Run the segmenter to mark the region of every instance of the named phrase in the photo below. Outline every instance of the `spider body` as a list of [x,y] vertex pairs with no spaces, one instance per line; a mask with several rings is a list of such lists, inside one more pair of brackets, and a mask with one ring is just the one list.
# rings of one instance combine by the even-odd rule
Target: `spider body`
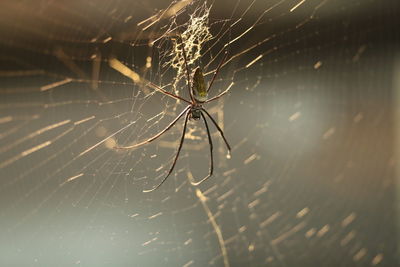
[[194,73],[193,78],[193,82],[191,87],[192,97],[193,95],[192,100],[190,106],[191,106],[189,112],[190,113],[189,118],[193,120],[200,120],[201,116],[201,112],[203,104],[204,103],[206,102],[208,98],[208,94],[202,71],[200,67],[197,67]]
[[208,175],[199,181],[195,182],[191,181],[192,185],[199,185],[213,175],[213,145],[209,128],[206,118],[207,115],[219,132],[227,147],[228,151],[227,157],[230,158],[230,146],[224,135],[222,130],[212,116],[203,107],[204,104],[215,100],[226,94],[229,90],[229,88],[218,95],[208,99],[208,93],[220,69],[226,58],[227,54],[226,53],[216,69],[212,79],[208,86],[206,85],[202,71],[200,67],[196,68],[192,77],[193,81],[190,81],[190,71],[187,63],[185,49],[182,44],[184,61],[186,68],[188,90],[190,95],[191,101],[185,99],[179,96],[169,92],[154,84],[150,84],[155,88],[162,93],[171,97],[182,101],[188,104],[184,110],[165,128],[157,134],[146,140],[136,144],[129,146],[116,147],[116,149],[132,149],[151,142],[157,139],[170,129],[184,114],[185,116],[183,130],[178,148],[172,164],[167,174],[160,183],[151,189],[142,191],[145,192],[150,192],[155,190],[163,184],[172,172],[175,166],[181,150],[184,140],[188,119],[199,121],[202,117],[206,128],[210,151],[210,167]]

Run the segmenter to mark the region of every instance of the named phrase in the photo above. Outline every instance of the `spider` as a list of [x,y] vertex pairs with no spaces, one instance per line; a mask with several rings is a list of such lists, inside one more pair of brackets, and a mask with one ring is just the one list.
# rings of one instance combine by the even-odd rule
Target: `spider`
[[185,65],[187,77],[187,86],[191,101],[187,100],[179,96],[169,92],[154,84],[150,83],[152,87],[156,89],[160,92],[171,97],[182,101],[188,104],[180,114],[167,126],[161,131],[148,139],[136,144],[128,146],[120,146],[115,149],[132,149],[151,142],[155,140],[161,136],[175,125],[181,117],[185,115],[183,130],[178,148],[173,162],[167,174],[160,183],[151,189],[143,190],[143,192],[152,192],[159,188],[167,179],[174,169],[184,142],[188,119],[199,121],[202,117],[206,128],[210,151],[210,161],[209,174],[197,182],[191,181],[192,185],[197,186],[212,176],[214,167],[213,164],[213,145],[208,124],[204,113],[208,116],[219,132],[225,143],[228,150],[228,154],[227,157],[230,158],[231,147],[225,137],[224,133],[212,116],[203,108],[203,104],[216,100],[226,94],[229,90],[229,88],[218,95],[208,99],[208,94],[219,71],[227,56],[226,51],[213,76],[207,88],[201,68],[199,66],[195,69],[192,82],[190,82],[190,72],[186,57],[186,53],[182,42],[184,63]]

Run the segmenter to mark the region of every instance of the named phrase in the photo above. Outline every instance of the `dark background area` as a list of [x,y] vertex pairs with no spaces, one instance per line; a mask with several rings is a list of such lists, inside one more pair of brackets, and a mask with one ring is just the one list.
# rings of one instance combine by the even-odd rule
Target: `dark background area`
[[[222,69],[213,94],[235,83],[228,95],[207,107],[223,126],[233,148],[232,159],[226,160],[223,144],[213,127],[216,156],[216,174],[199,188],[207,198],[207,207],[219,225],[230,266],[396,266],[398,262],[398,183],[399,149],[398,102],[400,86],[400,61],[397,23],[398,3],[394,1],[307,1],[290,13],[298,1],[245,1],[214,1],[210,16],[211,33],[218,33],[222,26],[228,33],[205,44],[215,56],[225,45],[254,25],[251,31],[228,46],[230,62]],[[157,183],[165,172],[155,170],[161,166],[168,167],[176,146],[167,145],[179,137],[179,126],[161,141],[128,153],[117,153],[104,143],[80,157],[82,152],[133,121],[138,121],[115,138],[119,142],[138,141],[163,128],[184,106],[157,94],[144,98],[139,87],[108,66],[108,57],[114,56],[156,84],[168,83],[172,75],[156,69],[144,72],[145,57],[152,56],[156,67],[159,63],[161,47],[148,48],[147,42],[168,24],[168,18],[143,33],[137,23],[168,7],[164,1],[1,1],[0,9],[0,266],[225,266],[215,228],[194,187],[186,182],[190,172],[197,178],[208,169],[208,150],[203,130],[197,130],[203,141],[187,140],[175,172],[160,189],[150,194],[141,192]],[[242,19],[235,27],[221,22],[227,18]],[[168,113],[155,122],[149,119],[163,111]],[[97,79],[92,72],[97,60],[100,67]],[[61,81],[65,84],[44,90],[47,85]],[[246,69],[247,64],[261,54],[262,58]],[[206,65],[211,56],[207,53],[201,63]],[[35,152],[31,150],[41,144],[48,144]],[[189,12],[200,2],[195,2],[185,12]],[[240,54],[254,44],[254,50]]]

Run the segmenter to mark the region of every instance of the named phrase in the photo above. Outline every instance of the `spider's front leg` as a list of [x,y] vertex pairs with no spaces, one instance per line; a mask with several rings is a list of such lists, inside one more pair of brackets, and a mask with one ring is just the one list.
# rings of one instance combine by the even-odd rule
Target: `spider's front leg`
[[191,112],[189,109],[186,113],[185,120],[183,128],[183,130],[179,146],[175,157],[172,165],[168,173],[159,184],[151,189],[142,191],[146,193],[151,192],[159,188],[167,179],[172,172],[175,166],[181,150],[184,140],[186,130],[187,126],[187,122]]
[[208,124],[204,115],[200,110],[201,117],[203,118],[207,133],[209,143],[210,153],[210,166],[208,175],[199,181],[197,182],[191,181],[191,184],[195,186],[199,185],[205,181],[212,176],[214,168],[213,151],[213,144],[209,128]]
[[202,112],[203,110],[206,114],[211,120],[216,127],[224,141],[226,145],[228,150],[228,154],[227,157],[230,158],[231,156],[231,148],[225,136],[223,131],[219,126],[212,116],[203,108],[202,107]]
[[133,149],[140,146],[151,142],[163,135],[166,132],[182,117],[185,113],[189,114],[190,112],[191,105],[188,105],[170,124],[165,128],[161,131],[152,137],[139,143],[133,145],[127,146],[116,146],[113,148],[122,150],[129,149]]

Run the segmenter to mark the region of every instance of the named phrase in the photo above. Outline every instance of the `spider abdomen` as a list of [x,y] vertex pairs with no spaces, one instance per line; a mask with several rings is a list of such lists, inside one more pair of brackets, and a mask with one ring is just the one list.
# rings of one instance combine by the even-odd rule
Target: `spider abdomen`
[[197,102],[202,103],[206,101],[208,97],[208,95],[206,85],[204,79],[204,77],[200,68],[198,68],[200,67],[196,68],[193,78],[193,84],[192,88],[193,96]]

